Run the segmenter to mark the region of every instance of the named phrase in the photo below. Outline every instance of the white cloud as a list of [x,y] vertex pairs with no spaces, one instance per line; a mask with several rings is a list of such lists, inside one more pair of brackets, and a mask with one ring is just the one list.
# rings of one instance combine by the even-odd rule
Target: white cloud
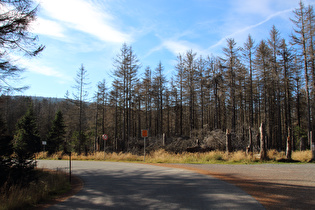
[[270,14],[271,12],[272,14],[272,10],[270,7],[270,3],[274,1],[275,0],[233,0],[232,2],[231,9],[234,10],[232,11],[241,15],[244,14],[248,15],[249,14],[260,15],[265,16]]
[[165,40],[161,45],[151,50],[150,53],[160,50],[164,48],[168,50],[175,55],[186,53],[187,51],[192,50],[195,52],[197,52],[199,54],[202,52],[196,44],[193,44],[187,41],[169,40]]
[[52,77],[58,78],[62,80],[61,82],[66,81],[70,81],[72,78],[44,64],[40,61],[36,59],[29,59],[24,57],[20,57],[15,55],[10,55],[11,59],[20,67],[25,69],[28,71],[38,74],[47,76]]
[[64,32],[64,28],[59,24],[57,22],[45,19],[39,17],[32,23],[31,28],[32,32],[37,34],[41,34],[55,37],[59,38],[63,38],[64,37],[63,30]]
[[250,31],[255,28],[261,25],[262,25],[267,22],[273,18],[281,15],[287,13],[291,12],[293,9],[291,8],[289,9],[277,12],[274,13],[270,15],[263,20],[255,24],[249,25],[237,30],[234,32],[225,36],[222,38],[215,44],[209,47],[208,50],[213,49],[224,44],[226,40],[226,39],[230,38],[234,38],[236,36],[240,34],[242,34],[243,37],[247,37],[248,34],[250,34]]
[[163,46],[174,54],[177,55],[180,53],[184,53],[191,49],[188,45],[188,44],[183,41],[172,41],[168,40],[170,41],[165,41],[163,44]]
[[45,15],[49,16],[53,20],[57,21],[64,26],[70,28],[84,32],[94,36],[103,41],[116,43],[129,42],[132,40],[128,34],[121,32],[110,24],[113,20],[112,16],[92,2],[91,1],[77,0],[41,0],[41,9],[43,9]]

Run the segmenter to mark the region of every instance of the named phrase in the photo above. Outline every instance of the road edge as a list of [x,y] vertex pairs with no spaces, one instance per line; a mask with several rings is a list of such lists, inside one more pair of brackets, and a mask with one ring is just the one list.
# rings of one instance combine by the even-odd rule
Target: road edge
[[56,198],[46,201],[45,201],[42,203],[37,204],[35,208],[33,209],[38,210],[42,210],[52,206],[61,202],[65,201],[76,194],[82,190],[84,186],[84,182],[83,181],[80,177],[73,175],[71,177],[71,189],[65,193],[56,197]]

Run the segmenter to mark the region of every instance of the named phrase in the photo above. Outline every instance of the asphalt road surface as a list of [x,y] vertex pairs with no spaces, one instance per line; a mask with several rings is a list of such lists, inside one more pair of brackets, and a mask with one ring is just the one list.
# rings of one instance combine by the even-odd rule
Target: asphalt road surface
[[[80,192],[65,201],[50,207],[47,209],[264,209],[263,206],[252,197],[237,187],[210,176],[204,175],[183,169],[169,168],[143,164],[112,162],[90,161],[72,161],[72,172],[84,181],[84,187]],[[37,165],[42,168],[59,169],[68,170],[69,165],[69,161],[44,160],[40,160]]]

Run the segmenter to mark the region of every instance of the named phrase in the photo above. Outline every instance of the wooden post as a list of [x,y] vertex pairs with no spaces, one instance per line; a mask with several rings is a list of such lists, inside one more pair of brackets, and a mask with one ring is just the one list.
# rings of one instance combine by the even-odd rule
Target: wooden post
[[291,128],[288,128],[288,132],[287,143],[286,154],[286,158],[289,160],[291,160],[292,148],[291,133]]
[[261,123],[260,130],[260,160],[266,160],[267,158],[266,144],[265,139],[265,127],[264,123]]
[[226,129],[226,151],[227,153],[231,152],[231,134],[229,129]]
[[162,144],[163,148],[165,145],[165,133],[163,133]]

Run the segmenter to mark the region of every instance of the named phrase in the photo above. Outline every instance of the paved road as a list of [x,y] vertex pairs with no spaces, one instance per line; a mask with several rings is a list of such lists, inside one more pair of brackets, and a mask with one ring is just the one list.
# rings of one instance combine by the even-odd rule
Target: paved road
[[241,188],[254,197],[268,209],[314,209],[315,203],[314,194],[315,196],[315,164],[310,163],[308,164],[268,164],[246,165],[207,164],[167,164],[168,167],[178,167],[196,171],[203,174],[213,175],[229,182]]
[[[84,183],[84,188],[77,194],[65,201],[51,207],[48,209],[265,209],[258,202],[239,188],[225,182],[219,180],[212,177],[181,169],[170,168],[141,164],[91,161],[72,161],[73,173],[83,179]],[[62,161],[40,160],[38,166],[53,169],[68,167],[68,161]]]

